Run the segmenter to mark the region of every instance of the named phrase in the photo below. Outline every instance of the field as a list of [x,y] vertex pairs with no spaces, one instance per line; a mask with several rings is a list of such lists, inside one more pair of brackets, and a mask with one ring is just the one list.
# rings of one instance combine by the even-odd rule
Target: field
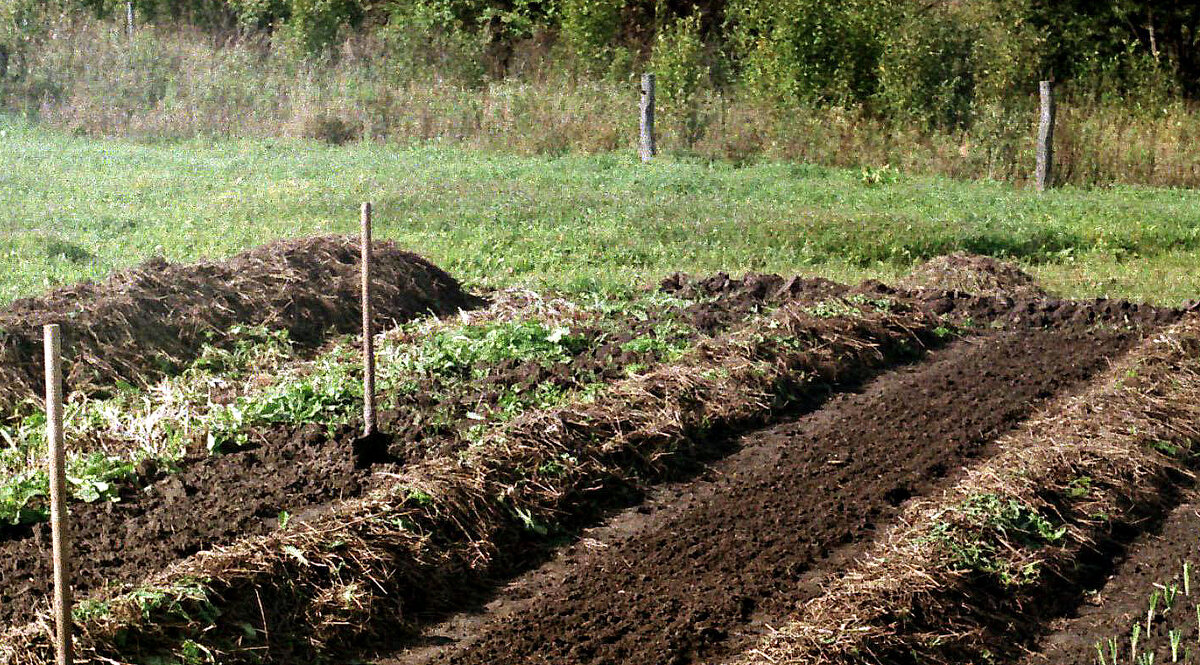
[[1076,297],[1123,297],[1166,304],[1192,298],[1199,291],[1193,264],[1200,244],[1200,196],[1195,191],[1126,187],[1093,190],[1068,188],[1042,196],[1004,184],[770,163],[739,168],[726,163],[665,160],[651,168],[635,168],[633,155],[517,157],[427,145],[357,144],[340,148],[293,140],[140,144],[64,136],[9,121],[3,124],[0,155],[11,167],[0,175],[0,198],[7,208],[0,229],[8,250],[0,255],[0,301],[103,275],[158,255],[174,262],[223,257],[278,237],[354,231],[359,201],[375,201],[380,234],[428,257],[469,284],[485,287],[525,284],[577,291],[624,289],[678,271],[750,270],[783,273],[802,271],[851,282],[864,277],[894,278],[919,261],[960,249],[1015,259],[1055,292]]
[[[646,167],[625,155],[517,157],[424,144],[331,146],[287,140],[145,143],[77,138],[7,120],[0,141],[6,245],[0,267],[0,664],[52,663],[45,409],[38,400],[42,323],[64,325],[77,649],[83,662],[108,663],[944,663],[1193,663],[1200,652],[1193,471],[1200,434],[1200,273],[1200,202],[1192,190],[1064,188],[1041,196],[1003,184],[769,163],[743,166],[668,158]],[[387,445],[364,448],[354,233],[361,200],[375,201],[380,426]]]

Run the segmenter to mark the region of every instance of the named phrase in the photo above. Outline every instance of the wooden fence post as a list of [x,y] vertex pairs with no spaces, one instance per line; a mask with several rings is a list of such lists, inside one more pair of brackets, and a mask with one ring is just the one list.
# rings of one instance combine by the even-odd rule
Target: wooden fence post
[[126,18],[127,36],[131,39],[133,38],[135,29],[134,14],[134,9],[132,0],[131,1],[126,2]]
[[72,665],[72,600],[70,584],[70,546],[67,528],[65,457],[63,434],[63,397],[61,355],[61,330],[58,324],[44,326],[44,353],[45,361],[47,434],[48,446],[54,588],[54,612],[57,626],[56,653],[58,665]]
[[1035,184],[1037,191],[1041,192],[1053,186],[1053,138],[1056,110],[1054,99],[1053,80],[1040,81],[1040,97],[1041,109],[1037,149],[1036,182]]
[[372,204],[364,201],[361,210],[361,264],[362,286],[362,323],[364,366],[364,437],[374,436],[377,426],[375,392],[375,361],[371,293],[372,215]]
[[655,95],[656,79],[654,73],[645,73],[642,78],[640,112],[641,110],[640,137],[640,154],[643,162],[650,162],[656,155],[655,129],[654,125],[655,107]]

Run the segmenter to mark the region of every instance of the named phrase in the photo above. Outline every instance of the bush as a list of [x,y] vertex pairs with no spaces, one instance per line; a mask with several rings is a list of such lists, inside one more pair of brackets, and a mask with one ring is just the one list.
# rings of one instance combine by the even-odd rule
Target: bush
[[869,98],[876,91],[876,73],[882,49],[880,34],[884,26],[892,26],[895,0],[730,0],[727,9],[727,22],[734,54],[742,66],[742,80],[748,92],[784,103],[853,105]]
[[319,53],[338,40],[342,27],[356,24],[362,19],[362,7],[357,0],[290,0],[289,15],[286,22],[278,34],[286,48],[296,55],[307,55]]
[[620,32],[622,12],[626,4],[625,0],[562,0],[561,29],[568,46],[579,61],[586,67],[591,69],[606,61],[613,51],[616,40]]
[[363,131],[361,123],[343,118],[329,111],[322,111],[301,120],[300,135],[304,138],[319,140],[334,145],[341,145],[361,138]]
[[658,36],[651,60],[651,69],[657,76],[657,90],[664,116],[668,119],[667,125],[681,127],[685,143],[691,144],[697,140],[702,129],[699,118],[698,105],[698,96],[708,80],[710,72],[708,54],[701,36],[700,15],[695,13],[687,17],[677,19],[662,29]]
[[978,110],[999,100],[1024,95],[1036,79],[1041,45],[1024,20],[1027,10],[1025,0],[992,0],[983,2],[904,8],[895,29],[885,33],[884,48],[880,61],[878,103],[881,110],[901,120],[915,120],[933,127],[964,128],[971,124]]
[[483,64],[486,36],[478,29],[469,29],[471,7],[460,6],[452,0],[417,0],[412,2],[394,2],[382,33],[389,50],[388,62],[399,80],[439,79],[471,84],[478,84],[485,75]]

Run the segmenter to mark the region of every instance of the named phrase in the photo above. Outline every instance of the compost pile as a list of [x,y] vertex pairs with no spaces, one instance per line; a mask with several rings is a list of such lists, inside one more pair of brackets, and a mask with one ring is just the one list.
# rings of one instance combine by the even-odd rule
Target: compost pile
[[[87,283],[55,291],[43,297],[22,299],[0,312],[0,405],[8,409],[40,393],[42,384],[42,325],[57,323],[63,328],[65,382],[68,390],[101,393],[121,381],[141,386],[185,365],[207,344],[222,346],[235,326],[263,326],[286,331],[298,346],[317,347],[332,333],[348,333],[361,326],[359,252],[355,237],[326,236],[276,242],[239,254],[227,261],[179,265],[157,258],[98,283]],[[482,300],[465,292],[454,278],[424,259],[389,242],[376,243],[373,271],[376,325],[389,326],[428,314],[442,315],[481,305]]]

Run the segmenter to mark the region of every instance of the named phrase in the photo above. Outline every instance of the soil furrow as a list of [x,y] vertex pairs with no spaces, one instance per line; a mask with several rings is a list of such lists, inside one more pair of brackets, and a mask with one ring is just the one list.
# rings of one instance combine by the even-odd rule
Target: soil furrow
[[519,580],[475,618],[452,621],[423,636],[424,646],[390,658],[386,663],[687,663],[718,658],[816,592],[808,574],[841,548],[866,540],[910,496],[927,492],[950,472],[984,452],[989,442],[1027,417],[1051,396],[1077,386],[1127,347],[1138,335],[1110,330],[1077,328],[993,333],[955,343],[920,364],[882,376],[859,394],[839,396],[814,414],[745,436],[739,453],[714,465],[703,479],[665,491],[661,498],[623,515],[589,536],[560,560]]
[[[1200,494],[1194,489],[1181,497],[1182,501],[1173,511],[1129,547],[1127,555],[1114,568],[1111,575],[1100,589],[1085,596],[1074,615],[1060,620],[1042,641],[1037,651],[1023,660],[1023,665],[1097,665],[1096,644],[1100,643],[1107,659],[1111,655],[1109,639],[1115,639],[1122,662],[1131,657],[1131,639],[1133,625],[1140,624],[1138,650],[1140,654],[1155,653],[1157,662],[1171,663],[1170,632],[1178,631],[1180,647],[1176,655],[1191,654],[1181,662],[1193,663],[1200,635],[1196,609],[1200,596],[1200,543],[1195,536],[1200,530]],[[1178,592],[1170,611],[1164,611],[1163,590],[1173,584]],[[1146,630],[1151,594],[1158,594],[1155,619]],[[1189,594],[1184,594],[1183,565],[1186,561],[1189,566]]]

